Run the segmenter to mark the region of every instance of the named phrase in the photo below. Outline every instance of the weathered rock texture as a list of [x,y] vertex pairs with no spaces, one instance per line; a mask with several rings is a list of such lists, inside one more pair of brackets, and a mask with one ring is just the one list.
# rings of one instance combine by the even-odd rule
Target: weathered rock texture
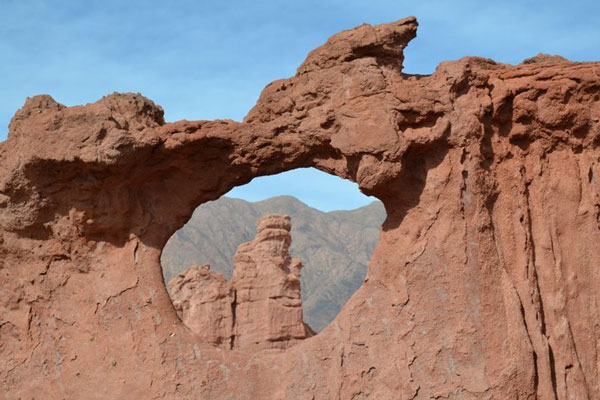
[[[243,122],[207,121],[164,123],[161,109],[138,94],[114,94],[87,106],[66,108],[45,95],[29,99],[11,121],[8,140],[0,145],[0,289],[0,391],[5,398],[85,398],[388,399],[431,398],[466,399],[600,399],[600,63],[535,63],[513,66],[474,57],[442,63],[430,77],[402,74],[402,49],[416,34],[417,22],[411,18],[378,27],[366,25],[338,34],[308,56],[295,77],[270,83]],[[364,283],[325,331],[282,352],[263,352],[255,357],[205,344],[180,322],[165,290],[159,263],[161,248],[198,206],[257,176],[310,166],[356,181],[363,192],[381,198],[388,213]]]
[[289,216],[267,215],[259,220],[256,237],[253,241],[240,245],[234,259],[234,266],[232,282],[236,295],[234,337],[234,348],[254,351],[269,348],[285,349],[298,341],[313,335],[312,331],[303,321],[303,314],[300,290],[300,273],[302,265],[301,259],[291,258],[289,254],[291,225]]
[[285,349],[314,334],[311,328],[303,322],[303,314],[300,285],[301,260],[289,256],[291,222],[288,215],[266,215],[258,221],[257,235],[253,241],[240,245],[234,259],[233,279],[229,283],[221,273],[210,271],[209,265],[191,267],[168,283],[174,307],[182,321],[202,340],[222,348],[239,350],[248,353],[266,349]]
[[181,319],[203,342],[227,349],[232,349],[233,343],[235,293],[231,283],[220,273],[211,271],[209,264],[192,266],[169,282],[169,289],[174,308]]
[[256,232],[256,220],[262,216],[271,213],[290,215],[293,222],[291,233],[293,239],[289,254],[302,260],[301,289],[303,320],[318,333],[335,318],[343,306],[363,283],[367,270],[367,265],[377,244],[382,223],[385,219],[385,210],[381,202],[376,201],[360,209],[323,212],[308,206],[292,196],[279,196],[262,201],[253,203],[242,200],[225,197],[203,204],[195,210],[191,219],[169,239],[161,255],[161,264],[166,283],[192,265],[209,263],[212,271],[219,272],[230,280],[233,274],[233,259],[239,245],[253,239]]

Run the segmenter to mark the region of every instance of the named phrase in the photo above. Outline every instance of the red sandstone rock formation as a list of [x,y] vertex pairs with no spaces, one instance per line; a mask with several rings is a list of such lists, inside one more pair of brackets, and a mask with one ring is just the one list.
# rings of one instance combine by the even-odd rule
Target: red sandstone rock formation
[[303,313],[300,292],[300,271],[302,267],[301,260],[291,258],[289,254],[291,222],[289,216],[267,215],[259,220],[257,234],[253,241],[240,245],[234,259],[234,267],[232,283],[236,293],[234,339],[234,348],[251,351],[273,348],[284,349],[315,333],[303,322]]
[[289,254],[291,222],[289,216],[267,215],[259,220],[256,238],[250,242],[240,245],[234,260],[233,280],[229,283],[222,274],[210,271],[210,266],[192,266],[169,282],[169,287],[175,310],[184,323],[203,341],[225,349],[236,349],[247,353],[267,349],[285,349],[301,340],[315,334],[303,321],[303,313],[300,292],[300,271],[302,264],[299,259],[292,259]]
[[[0,391],[4,398],[78,398],[399,399],[430,398],[465,399],[600,399],[600,179],[600,63],[535,63],[513,66],[475,57],[442,63],[430,77],[402,74],[402,50],[416,34],[417,20],[410,18],[378,27],[366,25],[336,35],[309,56],[294,77],[269,84],[242,124],[231,121],[164,122],[161,108],[138,94],[114,94],[90,105],[66,108],[47,96],[31,97],[11,121],[8,140],[0,144]],[[309,166],[355,181],[363,191],[384,201],[388,215],[364,283],[325,331],[281,352],[263,352],[253,356],[205,344],[180,322],[163,285],[159,261],[162,246],[199,206],[258,176]]]
[[222,274],[210,271],[210,265],[192,266],[169,282],[169,289],[174,308],[181,319],[202,341],[226,349],[232,349],[232,341],[234,321],[233,306],[234,308],[235,293],[231,285]]

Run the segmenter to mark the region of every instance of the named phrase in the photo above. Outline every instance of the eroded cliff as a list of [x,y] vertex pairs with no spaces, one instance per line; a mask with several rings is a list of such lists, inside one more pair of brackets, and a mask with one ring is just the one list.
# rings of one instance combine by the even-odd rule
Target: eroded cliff
[[[517,67],[474,57],[442,63],[430,77],[402,74],[403,49],[416,34],[417,22],[411,17],[391,24],[359,27],[333,36],[325,45],[312,52],[294,77],[269,84],[242,124],[234,121],[164,122],[161,108],[138,94],[114,94],[86,106],[66,108],[45,95],[29,99],[12,120],[8,140],[0,145],[0,380],[4,398],[229,398],[246,399],[343,398],[556,399],[600,397],[600,266],[600,64],[537,58]],[[365,282],[325,331],[285,350],[253,357],[203,342],[180,322],[163,285],[159,257],[166,240],[187,220],[196,207],[257,176],[310,166],[357,182],[362,191],[383,200],[388,214]]]

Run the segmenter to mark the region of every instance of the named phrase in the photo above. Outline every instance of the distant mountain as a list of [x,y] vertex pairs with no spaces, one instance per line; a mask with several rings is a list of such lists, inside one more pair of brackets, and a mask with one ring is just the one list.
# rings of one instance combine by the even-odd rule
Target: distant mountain
[[362,283],[366,273],[366,266],[378,241],[380,227],[386,215],[382,202],[377,201],[356,210],[346,211],[321,212],[290,196],[281,196],[253,203],[242,200],[224,197],[216,201],[206,203],[197,208],[189,222],[171,237],[163,251],[161,262],[166,282],[192,265],[209,263],[212,270],[221,272],[230,280],[232,273],[232,260],[239,244],[252,240],[256,231],[256,221],[263,215],[273,213],[289,215],[292,219],[292,235],[291,256],[303,259],[302,282],[302,293],[305,321],[317,332],[323,329],[337,315],[341,308]]

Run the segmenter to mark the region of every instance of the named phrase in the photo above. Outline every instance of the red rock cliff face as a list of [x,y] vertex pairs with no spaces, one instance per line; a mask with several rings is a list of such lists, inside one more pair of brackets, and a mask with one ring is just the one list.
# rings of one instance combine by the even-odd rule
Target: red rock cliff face
[[[402,50],[416,34],[417,23],[412,17],[390,24],[361,27],[335,35],[323,46],[312,52],[294,77],[269,84],[242,124],[231,121],[163,122],[161,108],[137,94],[114,94],[87,106],[66,108],[45,95],[29,99],[11,122],[8,140],[0,145],[0,379],[3,398],[84,398],[391,399],[430,398],[469,399],[600,399],[600,163],[600,63],[545,62],[543,57],[515,67],[475,57],[442,63],[430,77],[402,74]],[[222,349],[201,340],[181,324],[163,286],[159,262],[161,248],[198,206],[257,176],[310,166],[357,182],[362,190],[383,200],[388,215],[365,282],[326,330],[282,352],[261,352],[259,357]]]
[[267,215],[259,220],[256,238],[252,241],[241,245],[234,259],[233,281],[228,282],[222,274],[210,271],[209,265],[191,267],[168,283],[174,307],[182,321],[202,340],[225,349],[234,349],[249,353],[267,349],[285,349],[302,340],[315,334],[303,321],[303,312],[300,291],[300,271],[303,265],[299,259],[292,259],[289,254],[291,222],[289,216],[277,215]]

